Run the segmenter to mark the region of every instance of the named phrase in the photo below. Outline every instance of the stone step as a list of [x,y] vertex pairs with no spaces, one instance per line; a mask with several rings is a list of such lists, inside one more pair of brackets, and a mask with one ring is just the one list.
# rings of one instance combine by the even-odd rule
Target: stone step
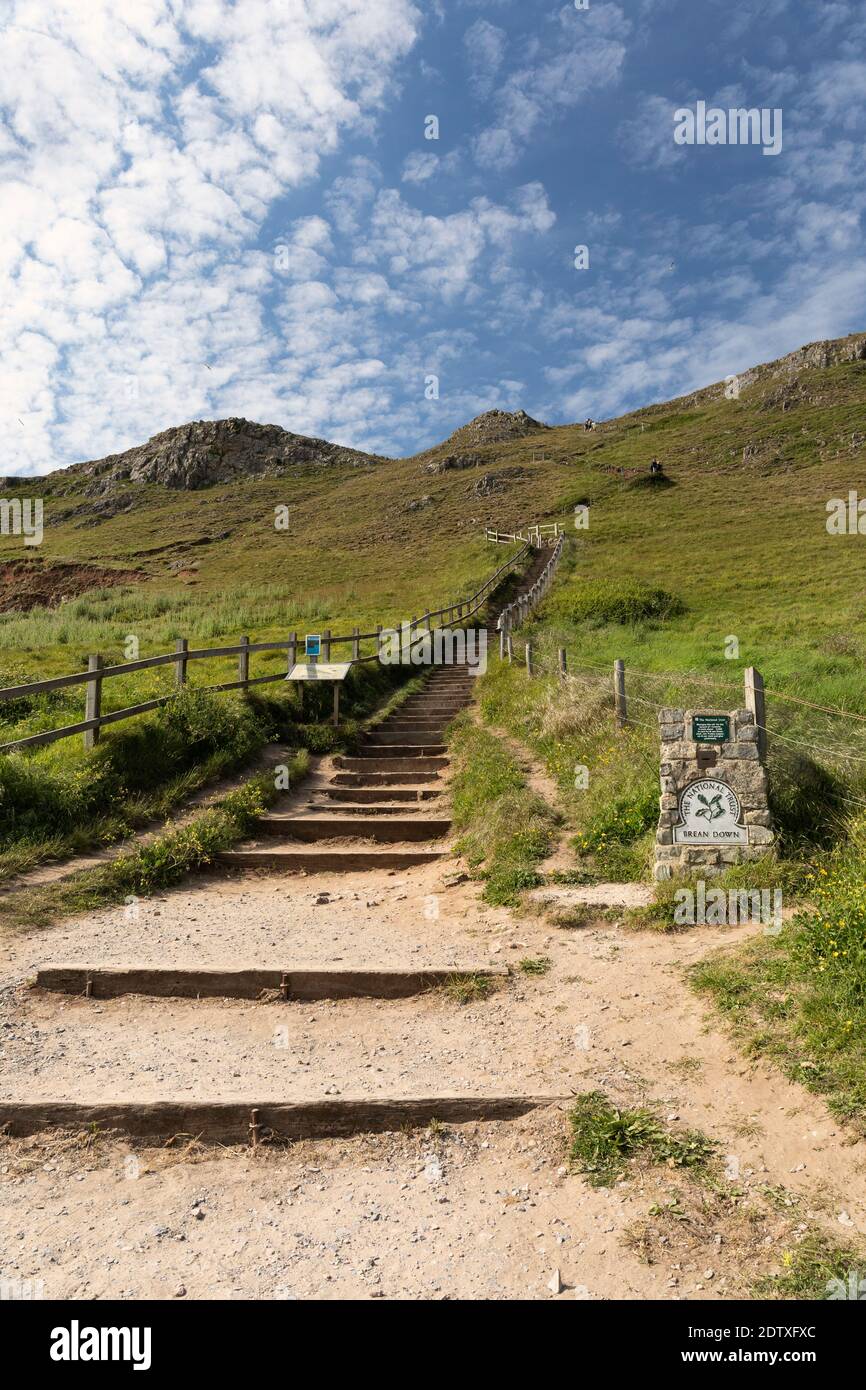
[[161,1139],[181,1135],[222,1143],[249,1143],[310,1138],[333,1138],[368,1132],[399,1131],[409,1127],[427,1127],[434,1121],[453,1124],[480,1121],[499,1121],[518,1118],[537,1108],[565,1104],[563,1096],[525,1095],[402,1097],[383,1099],[343,1097],[293,1103],[254,1096],[245,1101],[141,1101],[134,1098],[97,1103],[56,1100],[24,1102],[0,1101],[0,1126],[13,1136],[31,1135],[56,1126],[93,1131],[118,1130],[135,1139]]
[[257,999],[268,990],[285,1000],[373,998],[391,999],[410,997],[441,985],[462,974],[494,979],[508,979],[508,969],[468,964],[441,969],[426,968],[411,970],[386,968],[366,969],[201,969],[132,967],[91,967],[72,965],[45,965],[36,972],[36,989],[100,999],[132,994],[157,997],[186,998],[219,997]]
[[303,851],[279,847],[272,849],[255,848],[222,851],[216,858],[216,863],[225,868],[258,869],[291,872],[302,870],[308,873],[365,871],[371,869],[401,869],[434,862],[442,858],[444,851],[420,850],[363,850],[359,849]]
[[450,818],[423,815],[388,818],[369,817],[358,811],[351,817],[337,817],[332,815],[310,816],[267,814],[258,818],[256,824],[258,832],[280,838],[310,842],[350,837],[393,843],[439,839],[449,832],[451,825]]

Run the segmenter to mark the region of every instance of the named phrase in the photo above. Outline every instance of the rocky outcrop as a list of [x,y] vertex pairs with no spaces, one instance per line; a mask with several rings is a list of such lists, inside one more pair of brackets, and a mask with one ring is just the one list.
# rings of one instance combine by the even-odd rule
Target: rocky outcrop
[[483,474],[472,486],[470,490],[472,496],[483,498],[498,494],[506,491],[509,483],[528,476],[528,470],[520,466],[515,466]]
[[456,444],[471,448],[483,444],[498,443],[521,438],[537,432],[548,430],[550,427],[532,418],[523,410],[511,412],[495,409],[483,413],[453,433],[445,443]]
[[384,459],[317,439],[291,433],[275,425],[264,425],[237,418],[215,421],[196,421],[160,432],[142,445],[95,462],[77,465],[70,472],[81,472],[92,479],[84,491],[93,498],[116,490],[119,483],[152,483],[179,490],[194,490],[247,477],[276,475],[300,464],[321,467],[341,465],[357,466],[379,464]]
[[483,462],[482,456],[477,454],[460,454],[456,455],[448,455],[442,458],[433,460],[422,467],[422,471],[429,474],[439,475],[450,471],[461,470],[478,466]]

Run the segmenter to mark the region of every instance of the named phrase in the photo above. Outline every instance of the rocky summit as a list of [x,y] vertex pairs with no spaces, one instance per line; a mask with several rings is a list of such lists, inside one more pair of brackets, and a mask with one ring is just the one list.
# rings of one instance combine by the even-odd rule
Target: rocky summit
[[90,476],[93,480],[86,490],[89,495],[100,495],[122,482],[155,483],[178,490],[194,490],[248,476],[275,476],[294,466],[372,465],[382,463],[384,459],[322,440],[291,433],[276,425],[254,423],[238,417],[215,421],[195,421],[160,432],[141,445],[94,462],[77,465],[75,470]]
[[522,410],[511,412],[493,409],[478,416],[452,434],[446,442],[468,448],[483,444],[497,443],[519,438],[551,428],[536,420]]

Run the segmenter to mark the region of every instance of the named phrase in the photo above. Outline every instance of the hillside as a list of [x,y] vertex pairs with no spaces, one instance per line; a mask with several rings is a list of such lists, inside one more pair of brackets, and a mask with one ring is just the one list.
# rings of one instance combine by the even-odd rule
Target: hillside
[[[60,471],[39,480],[45,503],[45,541],[35,554],[13,536],[0,537],[0,559],[15,563],[5,584],[21,588],[21,565],[40,573],[32,591],[50,593],[52,565],[94,566],[80,585],[65,568],[55,591],[72,595],[93,583],[99,567],[124,571],[127,617],[118,597],[69,599],[56,615],[3,618],[0,641],[18,670],[64,669],[92,649],[118,651],[131,621],[144,643],[166,641],[174,633],[227,636],[241,629],[262,637],[279,634],[301,610],[312,620],[386,620],[452,596],[486,571],[492,557],[482,538],[485,525],[507,529],[535,519],[570,519],[577,503],[590,503],[590,529],[578,533],[581,568],[616,571],[675,589],[691,612],[682,634],[666,633],[666,659],[673,665],[693,659],[695,638],[704,634],[707,657],[718,651],[723,635],[736,630],[744,643],[793,661],[798,640],[830,632],[861,632],[862,566],[856,538],[829,538],[824,527],[826,502],[866,483],[866,337],[861,336],[814,344],[741,376],[739,398],[728,399],[724,383],[584,430],[582,424],[547,427],[525,415],[490,411],[420,456],[387,461],[241,421],[199,423],[166,432],[126,454]],[[669,485],[650,489],[644,479],[654,454],[663,462]],[[8,497],[32,495],[32,479],[5,488]],[[275,529],[275,509],[288,507],[288,530]]]

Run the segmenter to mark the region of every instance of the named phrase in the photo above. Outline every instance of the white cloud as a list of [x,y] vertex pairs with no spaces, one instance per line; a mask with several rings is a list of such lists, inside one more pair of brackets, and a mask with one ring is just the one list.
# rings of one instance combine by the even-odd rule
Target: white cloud
[[[9,309],[0,323],[0,353],[12,366],[3,379],[0,432],[9,471],[44,471],[70,455],[87,457],[134,442],[157,428],[212,410],[212,402],[254,391],[285,348],[263,319],[272,258],[254,249],[260,226],[275,198],[313,176],[346,132],[368,133],[387,97],[397,65],[414,43],[421,17],[409,0],[308,0],[304,6],[274,4],[269,0],[139,0],[123,6],[109,0],[11,0],[0,42],[0,110],[5,118],[6,214],[0,236],[0,293]],[[327,263],[327,226],[315,217],[294,228],[295,273],[313,280]],[[344,225],[374,179],[361,161],[333,198]]]
[[466,60],[474,89],[480,97],[486,97],[491,91],[504,59],[507,45],[506,31],[480,17],[466,30],[463,40]]
[[530,59],[510,74],[496,93],[494,122],[480,133],[473,144],[477,164],[504,170],[514,164],[538,128],[579,103],[591,91],[611,85],[620,79],[626,53],[625,41],[631,28],[618,5],[599,3],[582,13],[565,7],[559,14],[556,26],[537,36],[529,46]]

